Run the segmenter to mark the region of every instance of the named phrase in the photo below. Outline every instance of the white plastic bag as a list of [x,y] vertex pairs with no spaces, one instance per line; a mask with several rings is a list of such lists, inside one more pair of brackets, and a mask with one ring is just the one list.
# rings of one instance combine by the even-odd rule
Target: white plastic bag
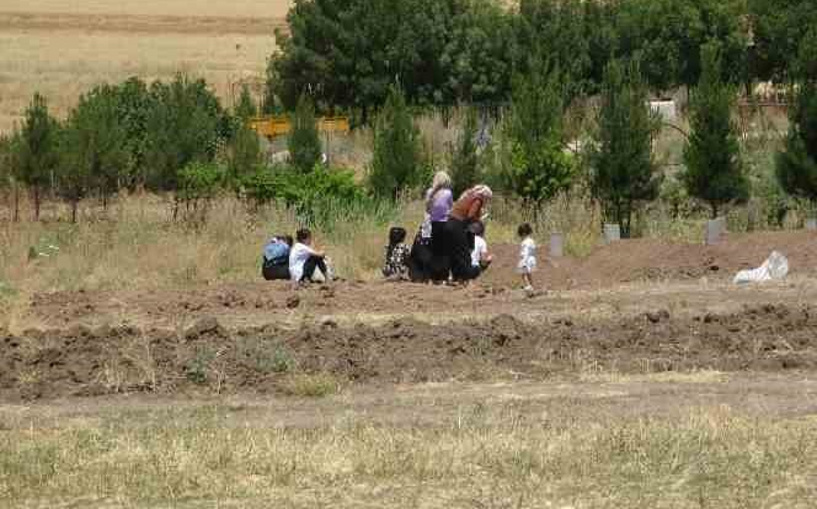
[[773,251],[771,254],[759,268],[748,270],[738,272],[734,279],[734,284],[742,284],[756,282],[762,282],[774,280],[781,280],[785,278],[789,271],[789,266],[787,258],[777,251]]

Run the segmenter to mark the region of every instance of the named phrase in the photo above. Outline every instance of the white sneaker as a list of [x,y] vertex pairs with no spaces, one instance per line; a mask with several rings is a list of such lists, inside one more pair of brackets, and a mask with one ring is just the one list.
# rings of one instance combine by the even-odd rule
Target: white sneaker
[[522,289],[527,292],[533,292],[534,290],[533,286],[529,285],[526,286]]

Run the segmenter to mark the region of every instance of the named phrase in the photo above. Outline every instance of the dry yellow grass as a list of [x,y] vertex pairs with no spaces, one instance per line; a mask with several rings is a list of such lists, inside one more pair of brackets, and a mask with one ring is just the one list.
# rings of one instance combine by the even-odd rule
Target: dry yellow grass
[[275,48],[274,29],[281,26],[288,7],[288,0],[228,0],[206,1],[183,0],[123,1],[77,0],[68,2],[59,0],[6,0],[0,3],[0,105],[0,132],[12,129],[35,91],[46,94],[57,116],[64,116],[76,102],[80,94],[102,82],[116,82],[135,75],[147,80],[168,79],[179,71],[205,78],[229,107],[239,82],[257,82],[263,74],[267,58]]

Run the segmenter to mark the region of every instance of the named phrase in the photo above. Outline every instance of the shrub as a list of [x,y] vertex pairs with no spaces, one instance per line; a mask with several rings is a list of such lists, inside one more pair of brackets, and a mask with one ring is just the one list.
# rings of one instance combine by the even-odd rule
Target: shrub
[[303,173],[309,172],[320,160],[322,152],[315,114],[314,107],[309,97],[304,93],[299,100],[294,114],[291,119],[291,130],[288,141],[288,148],[292,164]]
[[192,162],[185,167],[179,174],[179,185],[178,196],[180,200],[190,206],[194,209],[198,209],[200,205],[206,206],[218,193],[224,184],[225,180],[225,169],[216,163]]
[[620,63],[614,61],[606,68],[602,97],[602,103],[598,118],[599,128],[592,158],[592,184],[594,195],[602,204],[606,216],[612,218],[620,225],[623,236],[628,237],[631,233],[631,222],[633,214],[641,203],[654,200],[658,195],[660,181],[652,155],[652,137],[658,126],[647,102],[647,91],[642,79],[639,64],[633,61],[625,71]]
[[241,89],[241,93],[237,104],[234,113],[237,118],[244,122],[245,122],[258,114],[258,109],[247,85],[245,83]]
[[733,202],[745,202],[749,196],[749,182],[740,159],[740,149],[734,124],[731,117],[736,95],[733,87],[723,82],[721,75],[721,59],[719,47],[713,43],[702,46],[701,52],[702,70],[700,80],[692,95],[691,101],[690,136],[684,151],[686,170],[683,174],[683,179],[690,196],[706,202],[710,206],[712,218],[717,218],[720,207]]
[[404,190],[418,186],[420,182],[421,170],[419,146],[419,131],[415,125],[402,91],[396,87],[391,89],[385,105],[377,120],[374,143],[374,151],[370,174],[370,186],[376,196],[396,200]]

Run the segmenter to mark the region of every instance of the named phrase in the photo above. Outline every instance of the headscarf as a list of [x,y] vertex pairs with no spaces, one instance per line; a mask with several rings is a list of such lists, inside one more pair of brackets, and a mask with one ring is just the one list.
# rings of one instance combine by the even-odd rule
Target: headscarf
[[480,198],[484,203],[492,198],[493,194],[491,189],[486,185],[478,185],[467,190],[461,195],[460,199],[469,197]]

